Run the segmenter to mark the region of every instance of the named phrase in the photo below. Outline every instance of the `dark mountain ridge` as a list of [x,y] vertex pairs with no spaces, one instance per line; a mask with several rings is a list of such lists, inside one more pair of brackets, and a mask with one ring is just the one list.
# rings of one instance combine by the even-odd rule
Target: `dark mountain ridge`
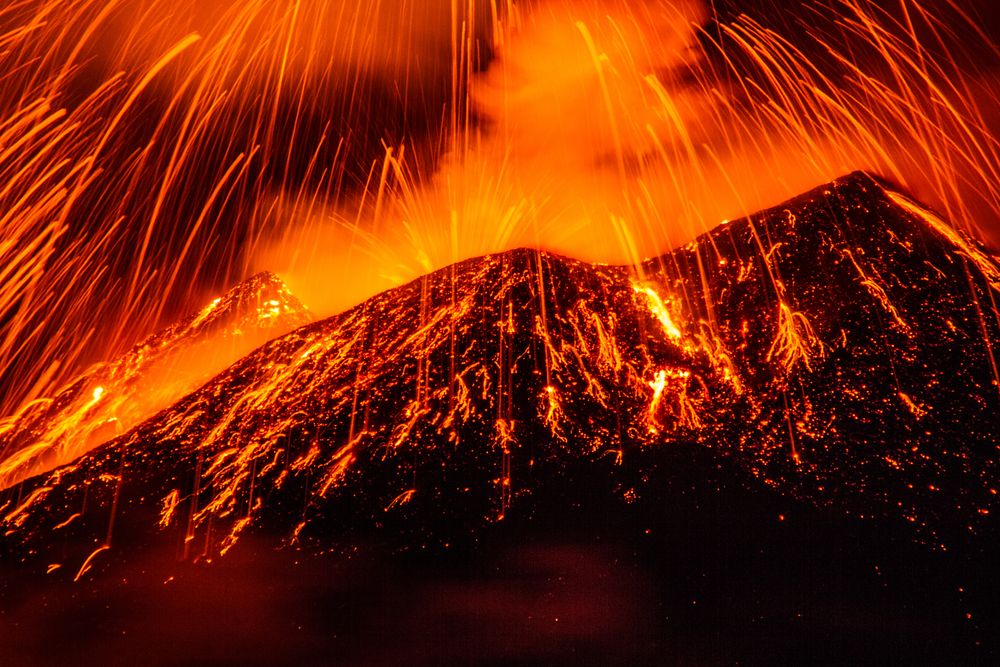
[[699,445],[783,495],[850,515],[912,523],[918,539],[946,549],[994,526],[1000,401],[991,354],[1000,337],[995,301],[999,266],[987,253],[916,205],[863,174],[854,174],[769,211],[721,226],[689,245],[634,269],[590,265],[541,252],[520,250],[469,260],[382,294],[343,314],[301,328],[258,349],[170,408],[71,465],[25,484],[0,503],[10,545],[43,552],[58,534],[60,560],[75,577],[94,564],[93,551],[114,544],[181,544],[183,556],[207,557],[228,550],[245,531],[274,530],[289,543],[349,544],[355,535],[381,529],[411,546],[450,542],[516,511],[531,515],[553,485],[573,486],[575,478],[601,479],[602,494],[629,499],[642,496],[648,475],[632,466],[680,443]]
[[634,268],[594,266],[542,252],[518,250],[459,263],[263,345],[170,407],[71,464],[0,493],[0,618],[0,641],[16,660],[121,662],[248,664],[445,664],[784,664],[991,663],[1000,626],[996,501],[1000,404],[993,356],[1000,334],[995,304],[1000,268],[987,252],[923,208],[864,174],[855,174],[747,219],[726,223],[683,248]]

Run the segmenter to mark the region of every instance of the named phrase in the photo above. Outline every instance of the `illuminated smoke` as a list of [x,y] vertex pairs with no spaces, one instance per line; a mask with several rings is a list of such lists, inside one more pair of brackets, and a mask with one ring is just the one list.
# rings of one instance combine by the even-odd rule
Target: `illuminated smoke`
[[444,136],[445,150],[435,159],[433,145],[387,145],[382,160],[374,161],[363,199],[345,203],[283,193],[280,198],[284,234],[258,257],[259,268],[278,269],[319,313],[337,312],[381,290],[464,258],[521,246],[539,247],[596,262],[633,263],[678,247],[724,220],[748,215],[857,168],[877,173],[916,191],[961,229],[982,231],[982,220],[996,218],[996,143],[978,109],[971,81],[953,60],[932,57],[937,19],[916,3],[903,3],[907,23],[864,0],[816,2],[798,24],[766,26],[744,15],[710,26],[708,5],[693,1],[550,0],[508,6],[497,14],[492,37],[493,59],[483,74],[469,74],[478,43],[471,33],[465,46],[456,46],[456,117]]
[[90,364],[114,358],[142,339],[248,276],[257,245],[274,223],[266,203],[275,192],[312,190],[332,202],[338,190],[351,191],[373,144],[390,132],[430,122],[423,99],[442,99],[435,82],[449,76],[451,3],[398,0],[378,2],[142,0],[29,0],[0,6],[0,210],[0,383],[5,387],[0,406],[5,414],[34,399],[52,395]]

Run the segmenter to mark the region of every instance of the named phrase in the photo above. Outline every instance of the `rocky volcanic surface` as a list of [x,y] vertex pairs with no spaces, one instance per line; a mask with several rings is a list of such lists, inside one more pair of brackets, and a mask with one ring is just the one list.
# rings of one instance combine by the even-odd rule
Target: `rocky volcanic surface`
[[[436,527],[460,534],[501,518],[512,508],[531,512],[532,497],[583,461],[606,470],[611,488],[632,495],[644,492],[615,478],[635,452],[667,449],[677,442],[696,443],[735,460],[740,468],[779,491],[861,516],[892,517],[915,524],[919,537],[944,546],[990,521],[996,502],[1000,400],[992,354],[1000,339],[996,309],[998,265],[978,247],[860,173],[748,219],[725,224],[690,245],[646,264],[639,273],[523,250],[469,260],[378,296],[351,311],[297,330],[254,351],[190,396],[73,464],[7,494],[3,519],[12,542],[46,543],[55,525],[87,546],[66,564],[77,572],[92,543],[103,543],[111,521],[150,540],[182,538],[204,556],[224,550],[257,524],[285,526],[287,541],[326,540],[391,521],[418,546],[439,539]],[[161,349],[182,336],[171,330],[146,347]]]

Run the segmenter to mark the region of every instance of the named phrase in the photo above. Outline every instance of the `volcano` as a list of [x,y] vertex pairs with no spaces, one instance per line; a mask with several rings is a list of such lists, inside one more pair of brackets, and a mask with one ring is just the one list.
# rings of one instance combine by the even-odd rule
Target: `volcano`
[[[663,525],[651,515],[696,513],[737,492],[748,514],[784,522],[786,507],[818,522],[835,522],[861,543],[868,527],[894,545],[928,554],[982,554],[996,537],[1000,395],[995,350],[1000,341],[1000,263],[986,250],[907,197],[858,172],[749,218],[725,223],[687,246],[635,267],[592,265],[536,250],[517,250],[462,262],[380,295],[342,314],[303,326],[264,344],[161,412],[60,468],[17,484],[0,496],[5,561],[52,579],[91,580],[158,549],[181,561],[216,561],[245,539],[307,552],[349,552],[361,543],[388,543],[391,549],[435,553],[484,540],[505,524],[560,523],[562,513],[616,507],[642,525]],[[50,407],[30,428],[51,431],[48,420],[63,419]],[[82,380],[72,399],[91,390]]]
[[0,424],[0,490],[72,460],[162,410],[259,345],[312,320],[311,316],[276,275],[264,273],[251,277],[189,317],[145,339],[111,363],[95,366],[53,397],[32,402]]

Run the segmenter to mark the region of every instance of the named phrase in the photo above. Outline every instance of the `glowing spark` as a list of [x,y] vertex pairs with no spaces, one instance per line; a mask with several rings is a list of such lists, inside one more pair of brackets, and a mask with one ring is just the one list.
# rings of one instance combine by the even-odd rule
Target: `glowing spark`
[[560,420],[563,415],[558,394],[554,386],[545,386],[545,395],[547,402],[547,408],[544,418],[544,422],[554,437],[561,437],[561,431],[559,425]]
[[53,530],[58,530],[65,527],[71,523],[82,515],[81,513],[77,512],[68,517],[67,519],[57,525],[53,526]]
[[768,361],[777,360],[787,373],[791,373],[797,363],[802,363],[807,369],[811,370],[811,358],[817,356],[821,358],[825,353],[825,347],[814,332],[808,320],[804,314],[792,310],[788,304],[783,301],[779,303],[776,334],[767,356]]
[[394,508],[396,508],[406,504],[410,501],[416,492],[416,489],[408,489],[395,497],[384,510],[387,512]]
[[907,394],[901,391],[897,394],[904,404],[917,419],[922,419],[927,413],[927,409],[916,402]]
[[862,280],[862,284],[869,292],[883,307],[890,315],[903,332],[910,333],[909,327],[900,315],[897,309],[890,299],[882,286],[877,282],[866,274],[855,258],[852,252],[844,249],[843,254],[848,257],[852,264],[858,272]]
[[167,528],[170,524],[179,503],[180,492],[175,489],[170,492],[162,501],[161,513],[159,521],[159,525],[161,529]]
[[110,545],[103,545],[98,548],[88,556],[73,579],[76,583],[90,568],[94,559],[103,552],[110,549]]

